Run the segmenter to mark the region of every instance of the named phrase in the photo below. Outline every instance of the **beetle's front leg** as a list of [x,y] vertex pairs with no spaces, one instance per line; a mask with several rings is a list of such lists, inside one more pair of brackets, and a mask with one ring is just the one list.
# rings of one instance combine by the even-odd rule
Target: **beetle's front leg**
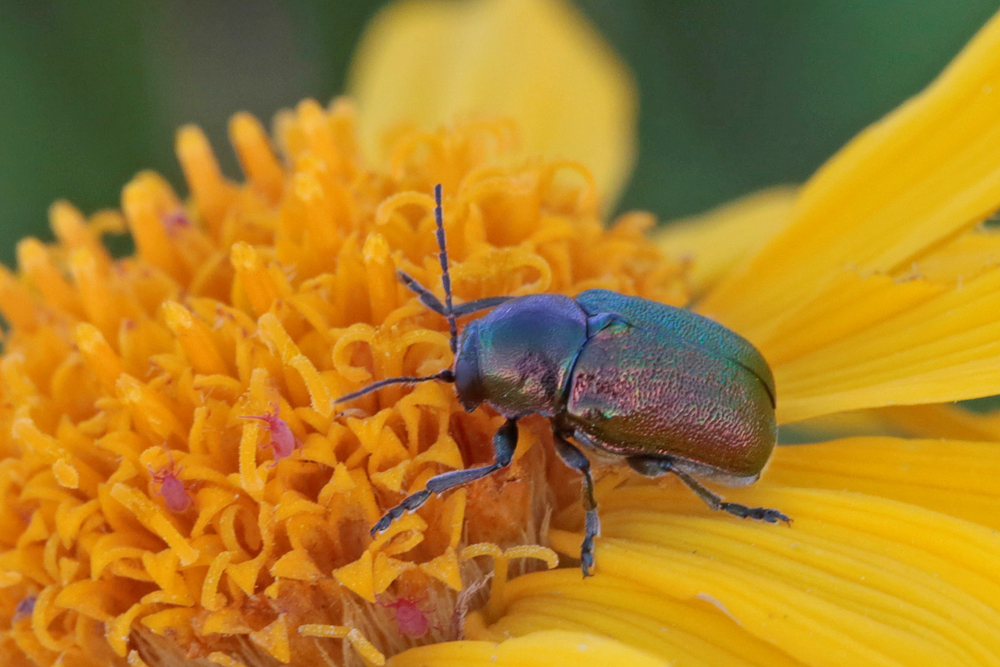
[[389,510],[370,530],[372,537],[387,529],[392,522],[408,512],[414,511],[424,504],[431,495],[440,493],[488,476],[510,465],[516,447],[518,436],[516,419],[508,419],[493,437],[494,461],[489,465],[466,469],[450,471],[433,477],[427,482],[425,489],[408,496],[398,505]]
[[654,477],[670,473],[676,474],[681,481],[693,491],[710,507],[714,510],[726,512],[742,518],[750,518],[776,524],[779,520],[789,525],[792,521],[788,516],[776,509],[758,507],[754,508],[737,503],[727,501],[704,486],[689,474],[676,466],[671,460],[647,457],[630,457],[626,461],[634,470],[648,477]]
[[[437,297],[415,279],[402,270],[397,270],[397,276],[411,291],[415,293],[424,305],[433,311],[441,315],[446,316],[446,308]],[[490,309],[513,298],[508,296],[499,296],[480,299],[453,306],[453,312],[456,317],[473,314],[482,310]]]
[[408,274],[401,270],[397,270],[397,276],[410,290],[416,294],[421,302],[427,307],[433,311],[441,315],[446,315],[446,311],[445,307],[435,295]]
[[571,468],[579,471],[583,476],[584,487],[583,502],[586,513],[585,524],[585,536],[581,546],[581,566],[584,577],[591,576],[590,571],[594,565],[594,538],[600,534],[600,525],[589,461],[581,451],[557,431],[553,432],[556,450],[564,462]]

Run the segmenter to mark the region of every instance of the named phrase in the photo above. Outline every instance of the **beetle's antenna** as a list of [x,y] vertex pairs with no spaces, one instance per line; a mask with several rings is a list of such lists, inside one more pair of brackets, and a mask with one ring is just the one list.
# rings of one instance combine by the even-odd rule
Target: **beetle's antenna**
[[[437,183],[434,188],[435,205],[436,235],[439,248],[439,260],[442,271],[442,283],[445,294],[445,302],[443,306],[443,313],[448,320],[450,332],[450,349],[454,355],[457,351],[457,327],[455,310],[453,304],[449,266],[443,220],[442,185]],[[413,384],[436,380],[450,382],[456,381],[452,369],[446,369],[430,376],[403,376],[383,379],[372,383],[356,391],[343,396],[333,401],[334,404],[352,400],[376,391],[386,386],[397,384]],[[413,284],[417,286],[418,295],[427,291],[401,271],[399,276],[414,290]],[[441,305],[429,292],[425,295],[435,302],[431,307],[440,312]]]
[[354,392],[342,396],[334,401],[335,404],[355,399],[368,394],[386,386],[397,384],[414,384],[423,382],[436,380],[448,382],[454,382],[454,373],[449,369],[445,369],[435,374],[427,376],[403,376],[385,379],[374,382]]
[[442,270],[442,282],[445,294],[445,315],[448,320],[450,335],[450,347],[453,354],[457,352],[457,330],[456,319],[454,311],[448,259],[443,219],[442,190],[442,184],[437,184],[434,189],[435,203],[435,215],[437,231],[437,240],[439,248],[439,259]]

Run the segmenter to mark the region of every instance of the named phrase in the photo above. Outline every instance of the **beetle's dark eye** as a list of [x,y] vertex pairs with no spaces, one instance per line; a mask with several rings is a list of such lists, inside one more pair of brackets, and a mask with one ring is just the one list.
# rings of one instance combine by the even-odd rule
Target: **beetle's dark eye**
[[471,323],[464,329],[455,364],[455,376],[456,392],[464,408],[469,412],[475,409],[486,399],[478,362],[478,330],[475,323]]

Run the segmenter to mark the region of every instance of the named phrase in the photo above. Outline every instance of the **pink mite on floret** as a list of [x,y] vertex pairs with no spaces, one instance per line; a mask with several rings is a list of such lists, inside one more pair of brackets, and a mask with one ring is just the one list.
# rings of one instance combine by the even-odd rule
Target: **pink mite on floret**
[[274,459],[273,465],[292,454],[298,445],[298,443],[287,422],[279,416],[279,405],[273,401],[270,405],[270,411],[263,415],[248,415],[241,418],[258,420],[265,423],[270,434],[270,441],[269,445],[273,451]]
[[402,597],[392,602],[385,602],[379,599],[379,604],[384,607],[393,609],[395,613],[395,619],[400,633],[411,638],[421,638],[432,628],[429,615],[436,610],[433,606],[426,609],[421,607],[414,599]]
[[184,211],[180,209],[163,214],[162,219],[164,226],[168,232],[175,232],[181,229],[185,229],[191,226],[191,222]]
[[172,454],[168,448],[168,453],[170,457],[170,465],[156,473],[150,467],[149,472],[154,482],[160,485],[159,493],[168,509],[175,513],[182,513],[190,507],[192,500],[186,487],[179,477],[182,467],[176,466]]

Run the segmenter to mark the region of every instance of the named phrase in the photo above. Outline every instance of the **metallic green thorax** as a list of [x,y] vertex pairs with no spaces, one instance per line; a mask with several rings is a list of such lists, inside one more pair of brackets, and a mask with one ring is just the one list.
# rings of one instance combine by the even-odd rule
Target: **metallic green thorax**
[[456,379],[458,394],[467,408],[472,409],[481,402],[487,401],[507,417],[517,417],[538,413],[550,417],[562,412],[569,380],[574,362],[587,340],[586,316],[573,299],[562,295],[549,294],[523,297],[498,306],[481,319],[465,326],[456,363]]

